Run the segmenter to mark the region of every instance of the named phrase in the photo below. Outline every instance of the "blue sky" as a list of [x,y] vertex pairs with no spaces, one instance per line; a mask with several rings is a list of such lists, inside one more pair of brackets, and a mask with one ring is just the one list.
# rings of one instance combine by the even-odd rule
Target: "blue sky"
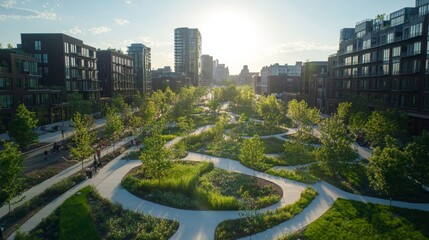
[[152,48],[152,67],[174,66],[174,29],[180,27],[199,28],[202,35],[203,54],[209,54],[228,66],[231,74],[238,74],[244,65],[248,65],[251,71],[260,71],[263,66],[276,63],[285,64],[293,64],[297,61],[327,60],[328,55],[334,53],[338,46],[339,32],[341,28],[354,27],[356,22],[366,19],[373,19],[378,14],[389,14],[404,7],[414,7],[415,0],[215,0],[58,0],[0,0],[0,41],[4,46],[9,43],[15,45],[20,42],[20,33],[44,32],[55,33],[64,33],[82,40],[87,44],[104,50],[109,47],[126,50],[126,46],[134,42],[142,43]]

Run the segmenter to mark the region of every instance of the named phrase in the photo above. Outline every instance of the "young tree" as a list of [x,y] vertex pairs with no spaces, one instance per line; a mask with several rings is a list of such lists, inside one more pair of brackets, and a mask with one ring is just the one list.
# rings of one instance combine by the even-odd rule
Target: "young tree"
[[136,93],[133,99],[132,105],[134,108],[139,107],[141,106],[143,102],[143,98],[140,92],[141,91],[136,90]]
[[118,140],[119,136],[120,136],[124,129],[124,125],[122,121],[120,116],[112,109],[108,109],[106,117],[105,132],[108,138],[113,140],[114,141]]
[[135,115],[131,115],[129,121],[129,126],[133,136],[134,135],[138,132],[136,131],[143,126],[143,121],[142,117],[137,116]]
[[355,113],[350,116],[348,128],[352,134],[356,138],[362,138],[364,135],[364,130],[367,120],[368,116],[367,113],[363,112],[358,112],[356,113]]
[[32,143],[37,142],[38,136],[33,130],[37,127],[37,123],[38,121],[34,112],[29,111],[24,104],[20,104],[16,110],[16,114],[11,123],[11,126],[9,132],[10,137],[19,144],[20,147],[24,148]]
[[405,147],[405,151],[410,158],[411,162],[411,166],[410,167],[411,171],[411,175],[420,185],[425,186],[429,186],[429,132],[424,131],[421,135],[414,137],[413,141]]
[[244,108],[252,108],[253,100],[255,96],[254,92],[252,87],[248,86],[243,86],[245,87],[242,87],[238,90],[239,92],[238,96],[234,98],[234,103]]
[[406,135],[407,117],[404,113],[401,113],[397,111],[386,111],[382,112],[378,111],[373,111],[369,117],[365,125],[364,132],[367,139],[371,142],[371,146],[375,147],[378,146],[382,147],[385,146],[384,140],[387,135],[397,139]]
[[215,98],[211,99],[208,103],[208,106],[212,113],[217,114],[217,113],[219,110],[221,106],[221,104],[217,98]]
[[386,194],[391,197],[396,195],[413,186],[412,180],[409,176],[408,165],[410,161],[409,156],[403,151],[396,146],[388,146],[384,148],[377,147],[373,152],[371,158],[369,159],[368,174],[371,186],[376,190]]
[[262,163],[263,163],[264,158],[265,146],[261,139],[260,140],[259,136],[255,135],[254,137],[250,138],[244,140],[241,148],[239,157],[242,162],[252,167],[254,167],[258,166]]
[[143,121],[144,129],[147,130],[148,130],[151,125],[155,122],[157,116],[157,112],[156,105],[152,99],[145,99],[140,110]]
[[192,118],[186,117],[179,117],[178,120],[177,125],[183,132],[188,133],[195,127],[194,120],[193,122]]
[[282,108],[280,104],[275,97],[275,96],[272,95],[267,97],[262,97],[259,99],[258,108],[258,113],[264,120],[264,125],[269,129],[271,134],[273,132],[275,127],[278,126],[283,114],[282,112]]
[[288,106],[287,115],[291,118],[294,123],[298,125],[298,137],[305,141],[312,138],[312,127],[320,121],[320,111],[314,108],[310,108],[307,103],[303,100],[299,102],[295,99],[289,101]]
[[75,157],[77,160],[82,162],[82,170],[83,168],[83,160],[92,154],[93,150],[91,146],[94,140],[94,135],[90,131],[91,126],[90,126],[85,122],[85,118],[78,111],[73,115],[72,121],[75,127],[75,131],[72,137],[73,144],[70,149],[71,155]]
[[350,102],[343,102],[339,104],[337,110],[338,117],[345,123],[347,124],[349,121],[350,116],[351,112],[350,112],[352,105],[352,103]]
[[335,114],[333,117],[325,119],[320,126],[321,139],[322,146],[316,150],[316,158],[319,162],[321,167],[329,174],[335,176],[339,176],[341,170],[347,170],[349,163],[357,158],[357,153],[353,150],[351,146],[351,142],[347,135],[345,127],[341,119]]
[[166,142],[160,135],[161,130],[162,126],[154,126],[151,132],[151,136],[146,137],[144,140],[144,147],[141,153],[140,158],[143,164],[142,167],[144,171],[149,177],[160,180],[164,176],[166,171],[171,167],[171,151],[164,146]]
[[17,146],[10,142],[3,141],[4,149],[0,153],[0,207],[4,202],[8,203],[10,212],[11,203],[12,199],[19,195],[24,183],[24,178],[22,174],[23,170],[22,161],[23,163],[23,158]]

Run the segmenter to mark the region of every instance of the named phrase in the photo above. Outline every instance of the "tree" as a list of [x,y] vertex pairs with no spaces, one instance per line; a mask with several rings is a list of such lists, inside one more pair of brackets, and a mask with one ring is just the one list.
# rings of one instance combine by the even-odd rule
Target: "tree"
[[189,88],[181,88],[179,95],[179,96],[173,107],[173,111],[172,111],[174,118],[178,118],[182,116],[188,116],[192,111],[195,100],[194,93],[195,89],[196,88],[193,87]]
[[76,92],[75,93],[68,95],[68,100],[70,104],[70,107],[71,115],[74,116],[75,112],[79,112],[81,115],[86,114],[91,114],[92,112],[92,107],[90,102],[84,99],[82,95]]
[[24,181],[23,172],[23,168],[22,164],[23,162],[23,158],[17,146],[10,142],[3,141],[4,149],[0,153],[0,205],[6,202],[9,206],[9,211],[10,213],[11,202],[13,198],[17,197],[22,189]]
[[396,195],[413,186],[412,179],[409,178],[408,165],[410,161],[409,156],[405,152],[400,150],[398,146],[388,146],[384,148],[377,147],[373,152],[371,158],[369,159],[368,174],[371,186],[376,190],[386,194],[391,197]]
[[400,138],[406,135],[407,117],[404,113],[401,113],[397,111],[373,111],[369,117],[365,125],[364,129],[365,137],[371,142],[371,146],[375,147],[379,146],[382,147],[385,145],[384,140],[387,135],[388,135],[394,138]]
[[316,158],[319,162],[322,169],[329,174],[335,176],[339,176],[341,170],[347,170],[349,163],[354,160],[357,156],[356,152],[352,149],[351,144],[351,140],[348,138],[346,129],[342,121],[338,116],[339,115],[334,115],[333,117],[325,119],[322,123],[320,127],[320,131],[321,135],[320,139],[322,144],[321,147],[316,150]]
[[271,134],[273,132],[275,127],[279,125],[279,123],[282,118],[282,108],[280,104],[275,97],[275,96],[272,95],[267,97],[262,97],[259,99],[258,108],[258,113],[264,120],[264,125],[269,129]]
[[177,125],[183,132],[188,133],[195,127],[194,120],[193,122],[192,118],[186,117],[179,117],[178,120]]
[[73,115],[72,121],[75,127],[75,131],[72,137],[73,144],[70,149],[71,155],[75,157],[77,160],[82,162],[82,170],[83,168],[83,160],[89,156],[90,156],[93,151],[91,146],[94,140],[94,135],[90,131],[91,126],[84,120],[88,117],[82,116],[78,111]]
[[129,121],[129,126],[131,130],[133,136],[134,135],[135,135],[140,127],[142,127],[143,123],[143,118],[135,115],[131,115]]
[[208,106],[212,113],[216,114],[219,110],[221,106],[221,104],[217,98],[215,98],[211,99],[208,103]]
[[234,85],[229,85],[229,86],[222,88],[222,96],[224,101],[233,101],[235,97],[239,95],[239,91],[238,91],[236,86]]
[[252,108],[253,100],[255,96],[254,92],[252,87],[248,86],[244,86],[239,89],[239,93],[234,99],[235,104],[236,104],[244,108]]
[[136,90],[136,93],[133,99],[132,105],[134,108],[139,107],[142,105],[143,101],[143,99],[141,95],[140,91]]
[[348,128],[355,138],[362,138],[364,135],[364,130],[367,120],[368,116],[367,113],[363,112],[359,112],[355,113],[350,116]]
[[11,123],[9,134],[12,139],[18,143],[21,148],[25,148],[32,143],[37,142],[38,136],[33,130],[37,127],[37,123],[38,121],[35,113],[30,111],[26,108],[24,104],[20,104],[16,110],[16,114]]
[[351,114],[350,110],[352,106],[352,103],[350,102],[343,102],[339,104],[337,110],[338,117],[345,123],[347,124],[349,122],[350,114]]
[[151,125],[155,122],[157,115],[157,111],[156,106],[153,100],[151,99],[145,99],[141,107],[140,111],[142,118],[145,131],[146,130],[148,130]]
[[160,132],[162,132],[162,126],[154,126],[149,137],[144,138],[144,147],[141,153],[140,158],[143,164],[142,167],[144,171],[148,177],[158,179],[159,182],[164,175],[166,171],[171,167],[171,151],[165,147],[166,141],[160,136]]
[[320,121],[320,111],[315,108],[310,108],[307,103],[303,100],[299,102],[295,99],[290,101],[289,100],[287,114],[298,127],[298,137],[302,139],[302,141],[306,141],[312,138],[312,127]]
[[263,219],[263,217],[260,213],[257,202],[254,198],[250,196],[250,194],[248,190],[244,191],[241,187],[239,191],[242,199],[239,212],[238,213],[240,217],[244,218],[244,222],[243,226],[241,226],[246,233],[250,235],[250,240],[251,240],[251,233],[255,232]]
[[411,162],[410,163],[411,174],[412,178],[416,180],[420,185],[429,186],[429,132],[423,131],[421,135],[414,137],[413,141],[406,146],[404,150],[410,158]]
[[255,135],[254,137],[250,138],[244,140],[241,148],[239,157],[242,162],[252,167],[254,167],[258,166],[262,163],[263,163],[264,158],[265,146],[263,142],[259,137],[260,136]]
[[112,109],[108,109],[106,117],[105,132],[107,137],[115,142],[119,137],[123,131],[124,129],[124,124],[122,121],[120,116]]

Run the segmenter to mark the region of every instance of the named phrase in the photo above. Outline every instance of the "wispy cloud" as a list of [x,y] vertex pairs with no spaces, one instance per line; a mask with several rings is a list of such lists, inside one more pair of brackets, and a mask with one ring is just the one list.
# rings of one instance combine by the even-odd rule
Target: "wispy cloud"
[[127,24],[130,23],[127,19],[117,18],[113,19],[115,20],[115,23],[122,26]]
[[130,0],[125,0],[124,2],[127,4],[132,4],[132,1]]
[[66,31],[68,33],[76,35],[78,34],[82,34],[84,32],[77,26],[74,27]]
[[138,40],[142,42],[144,44],[149,47],[160,46],[172,46],[173,44],[173,42],[171,41],[163,41],[155,40],[151,37],[146,36],[143,36],[138,38]]
[[106,26],[101,26],[97,27],[94,27],[88,30],[93,34],[98,34],[105,33],[111,31],[111,28],[110,28]]
[[339,47],[336,45],[326,45],[318,43],[312,42],[299,41],[297,42],[292,42],[280,44],[272,50],[276,53],[285,53],[294,52],[318,50],[323,51],[333,51],[337,49]]
[[18,20],[23,19],[30,20],[35,19],[54,20],[58,20],[58,17],[56,13],[51,11],[40,11],[33,9],[16,7],[16,1],[12,0],[8,0],[1,3],[0,4],[0,21],[4,21],[9,19],[13,19]]

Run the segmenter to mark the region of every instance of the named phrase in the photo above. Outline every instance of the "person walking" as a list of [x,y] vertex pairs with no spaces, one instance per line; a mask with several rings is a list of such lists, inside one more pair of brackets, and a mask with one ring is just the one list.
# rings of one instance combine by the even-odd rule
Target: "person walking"
[[44,152],[45,158],[43,159],[47,160],[48,158],[47,159],[48,155],[48,151],[46,149]]
[[98,161],[101,162],[101,151],[99,150],[97,150],[97,153]]

